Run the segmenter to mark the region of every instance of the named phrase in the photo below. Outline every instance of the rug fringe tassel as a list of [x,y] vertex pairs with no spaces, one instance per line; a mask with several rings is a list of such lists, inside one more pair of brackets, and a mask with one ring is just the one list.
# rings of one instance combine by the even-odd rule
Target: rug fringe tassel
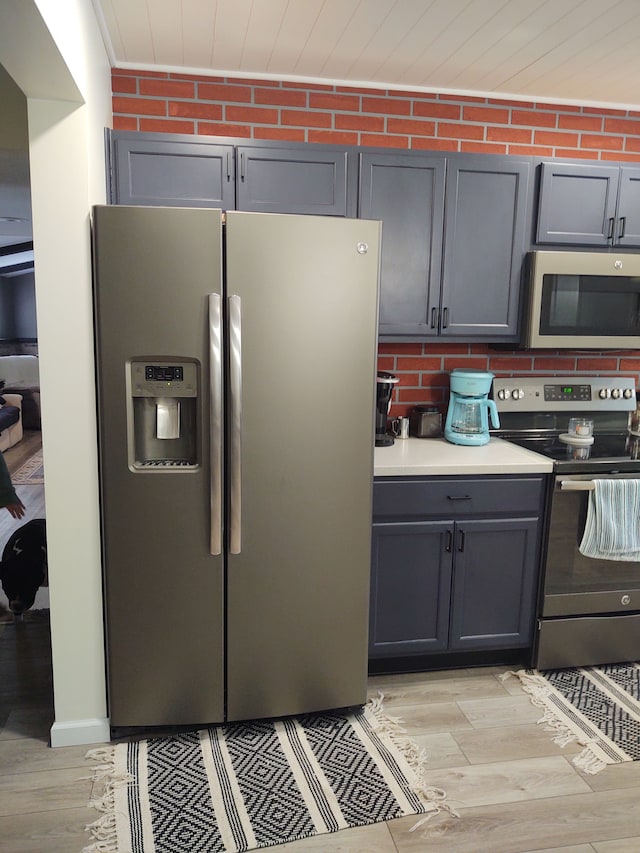
[[102,814],[98,819],[86,825],[84,830],[89,831],[94,842],[83,848],[82,853],[118,853],[116,826],[115,801],[115,793],[117,789],[127,785],[134,781],[130,774],[115,773],[115,747],[98,747],[87,752],[85,757],[91,760],[103,762],[93,768],[91,778],[94,783],[100,783],[102,787],[101,795],[90,800],[88,807],[95,809]]
[[528,694],[533,705],[543,709],[543,716],[537,721],[539,725],[544,725],[546,731],[553,732],[552,742],[563,748],[571,743],[577,743],[586,748],[571,760],[573,764],[587,774],[595,775],[607,766],[606,762],[594,755],[589,746],[592,740],[581,736],[561,721],[547,705],[545,699],[552,693],[552,689],[542,676],[537,675],[527,670],[504,672],[499,679],[505,681],[508,677],[515,676],[520,680],[524,691]]
[[454,817],[459,817],[459,813],[446,801],[446,792],[440,788],[427,785],[421,781],[425,775],[427,760],[426,752],[407,734],[401,718],[389,715],[383,708],[384,693],[379,692],[377,697],[372,697],[367,704],[376,721],[379,733],[385,734],[403,756],[416,778],[415,782],[412,786],[412,790],[418,795],[427,812],[409,831],[414,831],[440,812],[445,811]]

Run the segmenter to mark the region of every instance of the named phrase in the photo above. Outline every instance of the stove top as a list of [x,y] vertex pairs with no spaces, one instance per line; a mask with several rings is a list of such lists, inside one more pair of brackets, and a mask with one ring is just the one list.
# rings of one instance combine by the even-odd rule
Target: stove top
[[554,461],[554,468],[568,473],[581,471],[587,469],[591,472],[613,471],[628,472],[640,471],[640,436],[625,434],[603,435],[594,434],[594,443],[588,447],[569,445],[561,441],[557,435],[532,437],[512,436],[502,435],[502,437],[522,447],[541,454]]
[[[628,430],[629,414],[637,408],[634,379],[619,376],[601,377],[577,375],[570,377],[524,377],[494,378],[493,393],[501,423],[501,428],[493,433],[514,443],[552,459],[557,471],[591,473],[640,472],[640,436],[631,435]],[[571,445],[560,440],[559,436],[566,433],[569,419],[578,416],[593,420],[593,445]]]

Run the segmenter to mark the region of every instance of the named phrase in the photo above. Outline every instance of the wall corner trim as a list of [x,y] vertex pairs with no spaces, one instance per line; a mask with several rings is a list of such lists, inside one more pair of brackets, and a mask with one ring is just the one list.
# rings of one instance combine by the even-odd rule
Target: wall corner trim
[[50,730],[50,737],[51,747],[60,747],[99,743],[108,743],[110,739],[110,726],[108,718],[96,718],[94,719],[83,719],[64,722],[54,722]]

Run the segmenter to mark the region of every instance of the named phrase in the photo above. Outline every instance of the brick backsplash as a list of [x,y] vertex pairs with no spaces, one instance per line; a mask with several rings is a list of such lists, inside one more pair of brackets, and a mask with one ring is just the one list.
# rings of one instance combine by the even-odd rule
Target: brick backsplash
[[437,406],[445,414],[449,396],[449,372],[455,368],[471,368],[490,371],[497,376],[536,375],[540,376],[586,374],[606,375],[615,374],[632,377],[637,385],[640,372],[640,351],[630,350],[597,352],[589,351],[515,350],[511,352],[493,350],[489,345],[475,344],[380,343],[378,354],[378,368],[395,374],[400,380],[394,391],[391,410],[393,417],[408,414],[415,405],[431,404]]
[[[160,72],[113,69],[113,129],[221,136],[247,139],[387,147],[398,149],[431,150],[640,162],[640,111],[636,111],[479,97],[268,80],[224,78]],[[415,404],[436,404],[444,411],[448,402],[449,371],[455,367],[472,367],[491,371],[498,375],[530,374],[619,373],[640,380],[640,352],[497,351],[480,344],[380,344],[378,369],[391,371],[401,379],[393,394],[392,415],[407,414]]]

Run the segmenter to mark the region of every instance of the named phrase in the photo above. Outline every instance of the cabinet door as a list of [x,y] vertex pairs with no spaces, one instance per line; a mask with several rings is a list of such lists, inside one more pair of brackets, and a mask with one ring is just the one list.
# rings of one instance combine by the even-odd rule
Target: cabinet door
[[451,611],[450,648],[455,650],[509,647],[510,648],[530,646],[535,612],[535,599],[539,546],[539,524],[536,518],[467,521],[456,524],[454,547],[455,564]]
[[242,211],[347,216],[347,170],[348,150],[309,146],[301,149],[243,146],[237,148],[238,166],[237,191],[237,208]]
[[418,523],[377,523],[373,525],[369,648],[370,657],[399,656],[443,650],[447,647],[451,578],[451,547],[453,524],[444,522],[422,522]]
[[234,147],[199,141],[150,139],[142,133],[131,137],[113,137],[113,202],[119,204],[200,207],[208,208],[235,209]]
[[640,168],[628,167],[620,167],[620,178],[616,227],[614,238],[616,245],[627,247],[640,247]]
[[383,222],[382,239],[379,328],[380,336],[401,339],[404,335],[411,339],[437,335],[440,284],[444,194],[445,158],[441,156],[425,156],[409,154],[360,153],[359,216],[363,218],[379,219]]
[[463,157],[448,162],[445,198],[445,245],[443,266],[440,335],[463,337],[468,340],[517,340],[522,265],[526,250],[527,221],[529,212],[531,161],[508,157],[483,156],[479,157]]
[[541,175],[537,233],[537,242],[543,244],[605,246],[610,245],[613,232],[618,188],[619,168],[614,166],[544,162],[541,166]]

